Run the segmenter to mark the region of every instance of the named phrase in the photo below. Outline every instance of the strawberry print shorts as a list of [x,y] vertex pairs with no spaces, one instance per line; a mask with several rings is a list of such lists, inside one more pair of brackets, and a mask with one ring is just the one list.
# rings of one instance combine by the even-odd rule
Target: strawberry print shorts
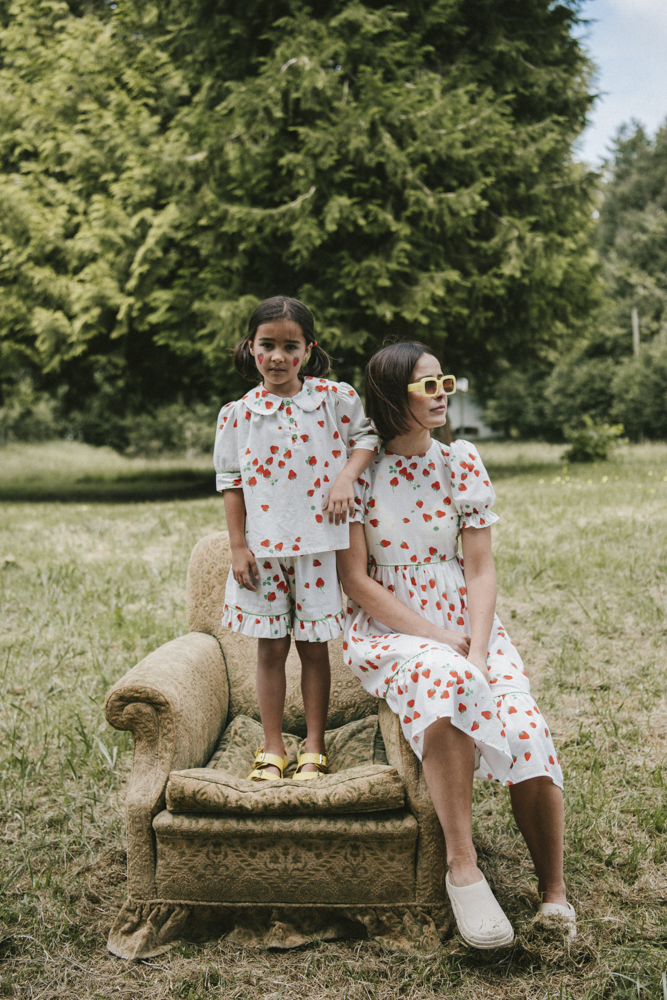
[[337,573],[335,552],[323,552],[291,557],[255,557],[260,576],[254,592],[239,586],[230,571],[227,581],[222,625],[242,634],[256,638],[281,638],[291,631],[297,641],[326,642],[341,634],[344,619],[340,585]]

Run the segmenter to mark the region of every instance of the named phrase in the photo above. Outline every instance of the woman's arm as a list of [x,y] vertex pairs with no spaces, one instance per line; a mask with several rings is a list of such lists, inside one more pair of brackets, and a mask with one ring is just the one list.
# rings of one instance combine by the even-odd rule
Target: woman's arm
[[491,536],[491,527],[478,528],[467,527],[461,533],[467,596],[467,605],[471,631],[471,639],[468,659],[481,669],[486,666],[488,646],[496,606],[496,576],[492,553]]
[[357,522],[350,524],[350,545],[348,549],[337,551],[337,568],[345,594],[353,600],[370,616],[394,632],[417,636],[447,644],[462,656],[468,656],[469,638],[464,633],[447,630],[435,625],[407,607],[380,584],[369,577],[367,570],[367,549],[363,525]]
[[232,555],[232,574],[237,583],[244,588],[255,591],[255,580],[260,579],[254,555],[247,547],[245,537],[246,508],[242,489],[225,489],[224,496],[225,513]]

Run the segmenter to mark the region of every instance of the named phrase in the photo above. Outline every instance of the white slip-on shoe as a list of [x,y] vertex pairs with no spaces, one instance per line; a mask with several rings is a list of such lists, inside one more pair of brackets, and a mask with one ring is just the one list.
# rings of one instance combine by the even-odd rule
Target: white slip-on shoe
[[466,943],[479,949],[491,949],[510,945],[514,939],[514,933],[511,924],[501,908],[485,878],[478,882],[464,887],[452,886],[447,872],[446,879],[446,887],[459,931]]
[[568,901],[565,905],[552,903],[541,903],[539,914],[547,916],[559,916],[564,922],[565,926],[565,930],[570,939],[573,940],[577,937],[577,924],[576,913],[572,905]]

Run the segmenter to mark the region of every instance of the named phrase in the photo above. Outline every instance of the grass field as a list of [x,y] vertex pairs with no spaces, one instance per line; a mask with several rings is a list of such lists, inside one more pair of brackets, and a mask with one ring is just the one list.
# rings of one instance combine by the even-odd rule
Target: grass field
[[[109,956],[104,947],[108,928],[125,895],[123,792],[132,754],[128,737],[107,727],[101,709],[107,688],[146,653],[186,630],[183,584],[190,550],[200,537],[224,525],[220,498],[153,500],[127,490],[129,475],[145,484],[174,471],[208,476],[208,461],[135,462],[73,444],[0,449],[0,494],[29,500],[3,500],[0,511],[0,995],[35,998],[183,997],[380,999],[454,997],[474,1000],[633,998],[660,1000],[667,996],[667,851],[665,646],[667,635],[667,445],[625,447],[606,465],[563,467],[556,446],[492,443],[480,448],[495,480],[501,522],[494,530],[502,618],[523,654],[539,701],[552,727],[566,775],[566,869],[570,893],[580,916],[580,936],[569,952],[557,941],[529,926],[536,896],[526,851],[513,826],[506,793],[496,787],[476,785],[475,824],[479,856],[518,932],[516,946],[498,956],[471,951],[454,935],[434,960],[390,954],[372,942],[324,944],[286,953],[247,951],[225,943],[180,945],[161,958],[131,966]],[[78,492],[88,477],[95,482],[88,495]]]
[[8,444],[0,448],[0,501],[91,501],[132,502],[209,496],[212,488],[213,476],[210,455],[195,458],[169,457],[160,460],[124,457],[109,448],[96,448],[77,442],[53,441],[39,445]]

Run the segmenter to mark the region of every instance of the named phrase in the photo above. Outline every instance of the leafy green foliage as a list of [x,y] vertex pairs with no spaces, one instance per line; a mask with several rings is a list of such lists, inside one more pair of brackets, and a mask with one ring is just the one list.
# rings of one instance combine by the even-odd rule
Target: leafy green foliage
[[659,341],[643,348],[638,358],[627,359],[623,364],[617,366],[613,385],[615,400],[611,412],[612,417],[622,421],[630,438],[635,441],[643,438],[667,440],[667,347]]
[[4,396],[3,404],[0,408],[0,445],[11,441],[39,442],[62,436],[65,430],[58,399],[44,392],[36,391],[30,379],[25,377],[14,382]]
[[[643,437],[667,440],[667,124],[651,140],[637,124],[621,129],[615,143],[595,238],[601,262],[601,277],[606,291],[594,321],[575,349],[547,373],[535,368],[512,370],[495,384],[487,414],[495,425],[518,436],[542,436],[556,441],[566,427],[576,427],[586,414],[596,423],[621,421],[632,441]],[[640,325],[640,355],[634,358],[631,319],[633,307],[638,309]]]
[[487,420],[510,437],[540,437],[553,441],[563,440],[563,428],[579,426],[583,417],[590,417],[596,424],[607,420],[617,404],[616,387],[618,366],[611,357],[588,357],[579,355],[574,359],[557,364],[548,374],[539,371],[518,369],[508,372],[499,379],[486,411]]
[[627,356],[632,352],[631,311],[635,306],[639,313],[641,341],[646,343],[667,330],[667,125],[663,126],[652,141],[647,137],[642,127],[622,127],[615,143],[611,174],[600,213],[598,236],[606,294],[599,337],[594,340],[595,347],[600,343],[617,357]]
[[587,413],[583,418],[583,427],[565,429],[565,437],[570,443],[570,447],[563,457],[569,462],[586,462],[607,461],[613,447],[624,432],[623,425],[612,425],[605,423],[595,423]]
[[337,358],[336,373],[354,380],[366,355],[388,335],[420,337],[445,352],[449,365],[486,379],[511,363],[545,365],[557,347],[581,327],[596,300],[593,257],[588,244],[593,177],[571,162],[570,149],[588,110],[587,62],[572,32],[579,4],[526,0],[518,17],[513,0],[410,0],[398,8],[354,0],[306,3],[251,0],[246,5],[119,3],[118,9],[17,0],[0,35],[0,330],[3,372],[33,369],[49,391],[66,384],[65,410],[77,410],[87,440],[128,444],[121,418],[174,400],[232,398],[244,389],[231,367],[229,353],[256,302],[271,294],[296,294],[315,309],[320,342]]

